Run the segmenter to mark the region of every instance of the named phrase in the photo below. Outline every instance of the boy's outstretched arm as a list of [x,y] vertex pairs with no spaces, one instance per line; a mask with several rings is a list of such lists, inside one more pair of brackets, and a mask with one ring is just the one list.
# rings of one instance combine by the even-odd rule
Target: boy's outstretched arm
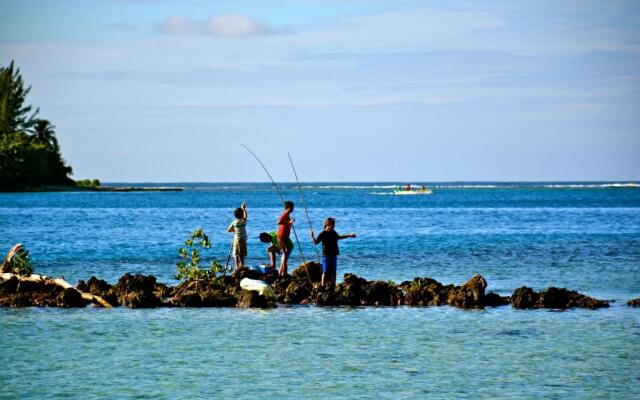
[[243,219],[247,220],[248,216],[247,210],[246,207],[246,202],[243,201],[241,207],[243,211]]
[[320,241],[316,239],[315,235],[313,230],[311,229],[310,231],[310,235],[314,244],[319,244],[320,242]]
[[354,233],[350,233],[345,235],[340,235],[339,238],[340,239],[352,238],[356,238],[357,235]]

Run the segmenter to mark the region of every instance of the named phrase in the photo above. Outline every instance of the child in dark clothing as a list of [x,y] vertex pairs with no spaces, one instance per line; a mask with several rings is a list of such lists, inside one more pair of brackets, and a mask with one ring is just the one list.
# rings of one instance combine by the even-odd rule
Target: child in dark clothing
[[356,234],[352,233],[345,235],[340,235],[334,230],[335,226],[335,219],[328,217],[324,223],[324,229],[316,238],[314,233],[311,229],[311,237],[314,243],[315,244],[322,243],[323,248],[322,267],[322,279],[321,283],[324,287],[326,282],[331,285],[335,285],[337,268],[337,257],[339,254],[338,240],[349,238],[355,238]]

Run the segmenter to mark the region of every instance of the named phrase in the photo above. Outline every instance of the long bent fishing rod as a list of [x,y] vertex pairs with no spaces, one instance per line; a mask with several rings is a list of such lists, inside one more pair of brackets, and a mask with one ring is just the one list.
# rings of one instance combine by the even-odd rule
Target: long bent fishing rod
[[[286,202],[278,186],[266,167],[255,153],[245,145],[241,143],[241,146],[245,148],[259,163],[262,167],[270,179],[283,204]],[[306,260],[302,250],[296,230],[293,224],[291,226],[293,230],[296,241],[304,264],[306,265]],[[305,268],[309,280],[311,284],[312,282],[309,275],[308,269],[305,266]]]
[[[311,230],[313,231],[313,228],[311,220],[309,216],[304,196],[303,190],[300,183],[292,158],[289,152],[287,152],[291,166],[295,176],[297,184],[300,194],[303,207]],[[315,241],[313,241],[314,248],[316,256],[320,263],[320,256]]]

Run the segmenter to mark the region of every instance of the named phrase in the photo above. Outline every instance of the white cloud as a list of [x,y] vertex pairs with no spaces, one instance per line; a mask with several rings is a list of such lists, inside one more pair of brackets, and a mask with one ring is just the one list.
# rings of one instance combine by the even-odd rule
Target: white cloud
[[173,35],[198,34],[204,34],[216,37],[242,37],[257,36],[271,34],[277,31],[266,23],[256,20],[246,15],[240,14],[218,14],[210,17],[205,21],[203,21],[182,16],[171,16],[166,18],[157,28],[161,33]]
[[206,26],[207,31],[210,35],[224,37],[232,37],[255,36],[273,33],[275,30],[265,23],[253,19],[245,15],[239,14],[221,14],[210,17],[207,21]]
[[181,16],[169,16],[160,24],[159,28],[160,32],[167,34],[190,34],[195,33],[199,31],[202,24],[197,20]]

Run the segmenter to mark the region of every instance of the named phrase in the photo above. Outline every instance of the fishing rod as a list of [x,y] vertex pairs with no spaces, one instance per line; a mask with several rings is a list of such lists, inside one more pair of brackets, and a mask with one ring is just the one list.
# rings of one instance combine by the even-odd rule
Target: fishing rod
[[[313,231],[313,228],[311,220],[309,216],[305,200],[304,195],[295,167],[291,156],[289,152],[287,152],[296,180],[300,194],[302,203],[311,231]],[[320,263],[320,257],[315,240],[313,242],[315,253],[319,263]]]
[[[266,167],[255,153],[245,145],[241,143],[241,146],[245,148],[259,163],[262,167],[270,179],[275,189],[278,194],[283,205],[285,204],[285,200],[278,186]],[[306,259],[303,253],[297,233],[294,225],[291,224],[297,244],[304,264],[306,265]],[[312,282],[307,268],[305,267],[306,274],[311,284]]]

